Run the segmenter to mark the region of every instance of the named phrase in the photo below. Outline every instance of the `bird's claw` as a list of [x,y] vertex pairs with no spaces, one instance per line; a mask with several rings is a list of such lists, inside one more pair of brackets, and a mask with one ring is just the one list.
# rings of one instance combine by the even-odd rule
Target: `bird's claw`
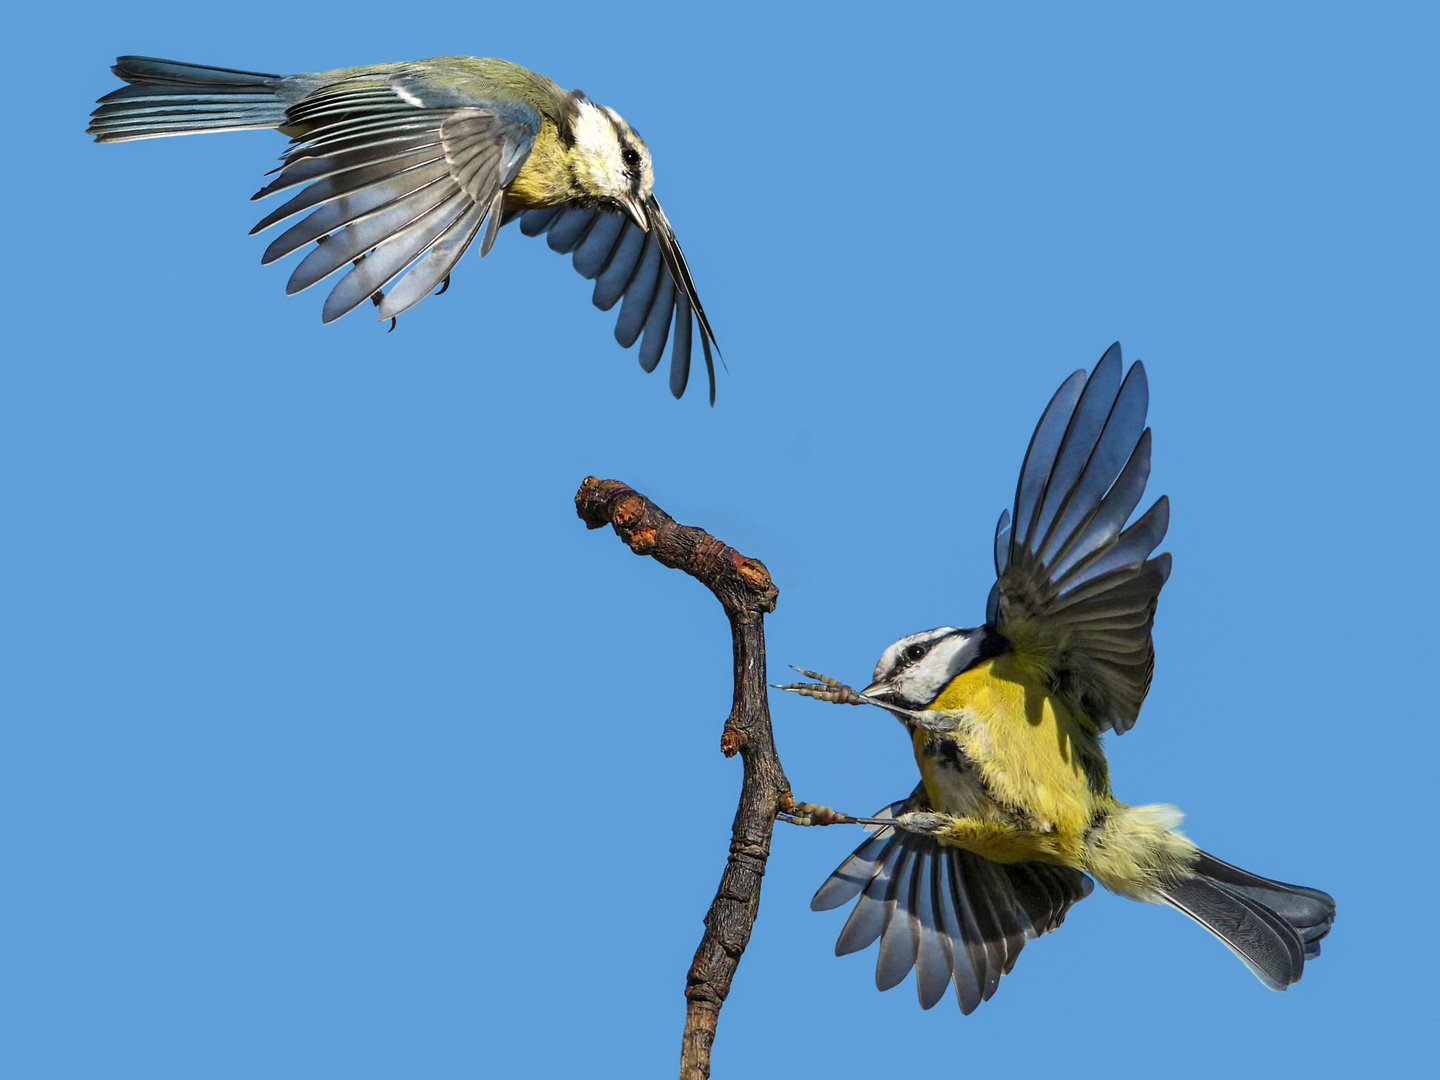
[[[383,291],[377,290],[370,298],[372,304],[378,308],[382,305],[385,295]],[[393,332],[397,323],[397,316],[392,316],[390,320],[390,325],[386,332]],[[356,260],[356,265],[359,265],[360,260]]]
[[437,296],[443,295],[448,289],[450,285],[450,276],[448,273],[443,280],[438,290],[435,294]]

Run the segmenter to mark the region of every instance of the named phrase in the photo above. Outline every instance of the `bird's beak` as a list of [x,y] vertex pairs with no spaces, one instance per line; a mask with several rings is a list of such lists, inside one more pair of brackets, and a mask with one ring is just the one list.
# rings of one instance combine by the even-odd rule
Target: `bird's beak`
[[638,226],[643,232],[648,232],[650,228],[650,222],[643,205],[630,195],[626,195],[616,198],[619,205],[632,222]]
[[883,682],[877,682],[871,684],[861,691],[861,694],[865,696],[876,696],[888,692],[890,688],[888,684]]

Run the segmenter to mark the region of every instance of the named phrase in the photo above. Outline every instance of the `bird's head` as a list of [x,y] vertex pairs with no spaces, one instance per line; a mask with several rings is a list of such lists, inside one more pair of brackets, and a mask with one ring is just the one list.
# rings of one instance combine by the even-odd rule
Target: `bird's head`
[[654,187],[650,153],[643,140],[615,111],[592,102],[580,91],[571,94],[570,126],[572,135],[571,172],[583,198],[612,207],[623,212],[642,229],[648,230],[652,223],[645,207]]
[[984,627],[966,630],[949,627],[942,627],[903,637],[886,649],[875,667],[872,684],[862,692],[881,701],[914,710],[923,710],[934,702],[953,678],[993,652],[993,641]]

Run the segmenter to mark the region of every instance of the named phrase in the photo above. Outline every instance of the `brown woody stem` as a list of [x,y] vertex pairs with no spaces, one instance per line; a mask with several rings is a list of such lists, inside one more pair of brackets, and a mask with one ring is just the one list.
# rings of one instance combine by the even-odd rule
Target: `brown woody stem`
[[691,575],[711,590],[723,607],[731,627],[734,664],[734,698],[719,744],[725,756],[741,755],[744,774],[727,861],[716,894],[704,920],[705,930],[686,979],[687,1006],[680,1061],[680,1080],[701,1080],[710,1076],[710,1055],[719,1015],[755,921],[775,817],[795,806],[774,745],[766,695],[766,667],[763,616],[774,610],[777,591],[764,564],[744,556],[698,528],[680,525],[650,500],[617,480],[584,479],[575,498],[577,513],[591,530],[609,524],[633,551]]

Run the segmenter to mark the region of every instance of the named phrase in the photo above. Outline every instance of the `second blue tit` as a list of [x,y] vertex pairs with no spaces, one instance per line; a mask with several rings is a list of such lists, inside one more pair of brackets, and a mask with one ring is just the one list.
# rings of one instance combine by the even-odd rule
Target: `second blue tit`
[[307,215],[274,240],[261,259],[267,264],[317,242],[288,279],[287,294],[298,292],[345,268],[325,302],[321,317],[327,323],[371,299],[384,320],[398,316],[436,289],[446,290],[453,267],[477,236],[481,256],[489,252],[500,226],[518,217],[525,235],[547,234],[552,250],[573,254],[576,271],[596,282],[592,302],[604,311],[623,300],[614,335],[624,348],[641,339],[640,364],[651,372],[671,339],[670,390],[679,398],[689,381],[693,317],[697,324],[714,404],[714,338],[680,247],[653,191],[653,166],[646,143],[617,113],[512,62],[495,59],[455,56],[283,76],[123,55],[111,70],[128,84],[102,97],[88,128],[98,142],[118,142],[174,135],[263,128],[277,129],[292,139],[273,180],[253,197],[304,187],[255,226],[252,234],[308,210]]
[[1118,344],[1106,352],[1089,377],[1077,370],[1058,389],[1035,430],[1021,470],[1013,510],[1002,513],[993,542],[997,577],[982,625],[971,629],[943,627],[903,637],[884,651],[869,687],[858,693],[834,681],[785,687],[816,698],[886,708],[906,729],[922,779],[910,796],[861,821],[879,828],[820,887],[810,906],[819,911],[857,900],[835,946],[840,955],[880,942],[875,981],[882,990],[898,984],[913,967],[922,1007],[934,1006],[952,982],[963,1013],[991,997],[1029,939],[1058,928],[1071,906],[1091,893],[1091,877],[1121,896],[1175,907],[1218,937],[1271,989],[1283,990],[1298,980],[1334,921],[1335,903],[1325,892],[1252,875],[1201,850],[1178,830],[1181,812],[1169,805],[1128,806],[1113,795],[1101,733],[1124,733],[1137,721],[1155,665],[1151,631],[1159,595],[1171,569],[1169,554],[1152,555],[1168,528],[1168,501],[1163,497],[1127,526],[1143,495],[1150,469],[1147,381],[1141,363],[1124,372]]

